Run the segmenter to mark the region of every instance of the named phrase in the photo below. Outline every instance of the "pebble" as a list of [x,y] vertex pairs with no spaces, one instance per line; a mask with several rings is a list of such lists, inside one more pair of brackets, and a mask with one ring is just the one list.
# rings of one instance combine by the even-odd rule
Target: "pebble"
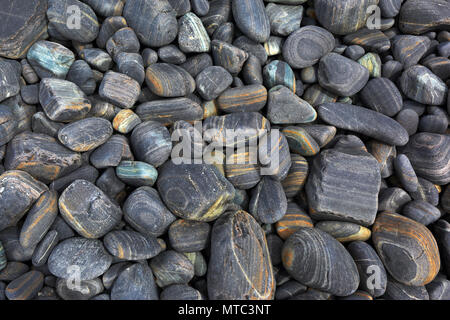
[[121,111],[116,114],[113,120],[112,124],[114,129],[119,132],[123,134],[126,134],[130,132],[138,125],[142,122],[138,115],[131,110],[129,109],[122,109]]
[[438,273],[440,266],[440,257],[436,241],[431,232],[423,225],[408,218],[392,213],[382,213],[378,215],[372,230],[372,239],[375,247],[388,272],[398,281],[409,286],[422,286],[431,282]]
[[0,79],[2,86],[0,89],[0,102],[8,98],[12,97],[16,95],[20,92],[20,75],[18,71],[14,68],[13,64],[8,62],[13,60],[0,60]]
[[382,178],[386,178],[392,175],[393,171],[393,161],[396,156],[397,152],[395,147],[380,142],[376,140],[372,140],[368,142],[368,149],[371,154],[375,157],[379,164],[381,176]]
[[249,56],[247,52],[241,49],[226,42],[218,40],[213,40],[211,43],[211,48],[213,60],[215,65],[220,66],[224,68],[233,75],[237,74],[241,71],[243,66],[245,62]]
[[290,88],[295,94],[296,90],[296,81],[294,73],[291,68],[285,61],[275,60],[265,66],[263,70],[263,75],[264,83],[267,88],[272,88],[278,85],[280,85]]
[[411,197],[415,200],[423,200],[428,202],[434,206],[437,206],[439,202],[439,186],[434,184],[428,180],[424,179],[419,176],[418,179],[419,185],[418,183],[418,188],[416,192],[410,192]]
[[120,259],[131,260],[146,260],[157,256],[162,250],[161,246],[156,238],[152,237],[146,237],[139,233],[134,231],[125,231],[112,231],[106,234],[103,240],[104,245],[110,254]]
[[32,262],[33,266],[38,267],[44,266],[49,256],[54,248],[58,243],[60,239],[57,230],[50,230],[44,235],[42,239],[38,244],[35,249],[32,256]]
[[158,173],[156,169],[151,165],[144,162],[136,161],[122,161],[116,168],[117,177],[128,185],[137,187],[144,186],[153,186],[153,185],[157,179]]
[[440,105],[444,104],[446,94],[448,89],[444,82],[430,71],[428,68],[420,65],[415,65],[405,70],[400,78],[400,87],[403,93],[409,98],[420,103],[430,105]]
[[252,299],[269,300],[273,298],[275,293],[275,282],[272,265],[270,261],[270,255],[264,233],[253,217],[244,211],[228,212],[215,222],[211,234],[211,255],[208,267],[207,280],[208,295],[210,299],[248,300]]
[[72,82],[76,84],[86,95],[90,95],[94,93],[96,89],[96,84],[93,72],[89,65],[83,60],[76,60],[72,65],[67,75],[67,80]]
[[113,130],[111,123],[103,118],[93,117],[73,122],[61,128],[58,133],[58,140],[65,146],[71,150],[77,152],[85,152],[94,149],[103,144],[111,137]]
[[179,219],[172,223],[168,231],[169,240],[171,245],[176,251],[181,252],[194,252],[203,250],[207,247],[209,239],[211,227],[208,223],[204,222],[191,221],[182,219]]
[[403,126],[410,136],[411,136],[417,132],[419,121],[419,117],[417,113],[413,110],[404,108],[396,115],[395,120]]
[[419,0],[409,0],[404,3],[400,10],[398,25],[401,31],[408,34],[422,34],[429,31],[443,28],[450,23],[450,9],[445,0],[433,0],[424,2]]
[[[288,36],[283,45],[282,52],[283,57],[290,66],[297,69],[308,67],[315,64],[324,56],[328,54],[333,50],[335,43],[333,35],[325,29],[315,26],[305,26],[295,31]],[[305,42],[308,45],[304,45]]]
[[188,285],[182,284],[175,284],[167,287],[161,292],[160,299],[163,300],[204,300],[203,295],[197,290],[193,288]]
[[337,130],[334,126],[330,126],[319,124],[308,124],[300,126],[308,133],[308,134],[314,138],[314,139],[318,144],[320,148],[324,147],[330,143],[335,136],[337,131]]
[[357,267],[360,278],[360,283],[359,288],[367,292],[374,297],[378,297],[383,296],[386,290],[387,282],[387,274],[382,262],[373,247],[366,242],[360,241],[353,241],[347,246],[347,250],[353,258]]
[[223,213],[228,203],[232,198],[234,194],[234,187],[225,178],[215,166],[207,164],[183,164],[175,165],[171,160],[163,165],[159,173],[159,177],[157,181],[158,190],[162,199],[172,213],[182,218],[197,221],[203,221],[208,222],[214,220]]
[[70,67],[74,63],[75,59],[74,53],[62,45],[54,42],[46,41],[38,41],[28,50],[27,59],[34,70],[41,79],[56,77],[54,78],[64,79],[69,71]]
[[124,108],[131,108],[136,102],[140,93],[140,87],[138,82],[125,74],[109,71],[104,76],[101,84],[99,88],[99,93],[100,97],[113,104],[119,107]]
[[365,53],[365,49],[362,46],[358,45],[349,45],[344,52],[345,56],[355,61],[362,57]]
[[232,76],[223,68],[219,66],[212,66],[206,68],[197,75],[196,80],[196,86],[199,93],[203,99],[208,100],[213,100],[215,99],[232,84],[233,80]]
[[281,133],[274,131],[272,131],[261,138],[259,143],[258,150],[259,160],[261,167],[261,175],[269,176],[273,179],[280,182],[284,180],[287,176],[292,163],[288,142],[285,136]]
[[385,52],[389,50],[391,46],[389,39],[382,31],[375,29],[363,28],[353,33],[345,36],[343,40],[345,44],[352,45],[359,45],[363,47],[366,51],[370,51],[380,53]]
[[285,136],[288,142],[290,148],[292,152],[296,153],[302,156],[313,156],[317,154],[320,150],[320,148],[316,141],[310,136],[306,130],[301,127],[290,126],[283,128],[282,132]]
[[379,194],[378,211],[396,212],[400,211],[403,206],[408,203],[412,200],[410,196],[407,192],[400,188],[394,187],[385,188],[380,191]]
[[302,99],[285,86],[278,85],[269,90],[268,94],[267,109],[267,117],[273,124],[288,124],[307,123],[315,121],[317,117],[317,114],[314,108],[306,101]]
[[60,297],[64,300],[88,300],[96,295],[101,293],[104,289],[103,285],[100,279],[96,277],[96,279],[80,281],[79,286],[74,288],[72,287],[74,286],[70,281],[63,279],[58,279],[56,283],[56,291],[59,297]]
[[378,192],[380,185],[380,170],[377,161],[369,153],[362,151],[358,152],[352,149],[346,151],[336,148],[323,151],[314,160],[308,179],[306,186],[306,192],[309,204],[311,217],[316,220],[334,220],[347,222],[351,222],[365,226],[372,225],[375,219],[378,205]]
[[80,237],[73,237],[60,242],[52,251],[48,259],[48,266],[50,273],[59,278],[68,279],[74,278],[74,273],[78,275],[80,280],[91,280],[96,278],[103,274],[111,266],[112,258],[108,253],[100,240],[92,239],[88,239]]
[[0,271],[6,268],[7,264],[7,259],[5,251],[3,246],[1,242],[0,243]]
[[331,221],[319,221],[314,227],[321,230],[329,234],[338,241],[342,243],[348,242],[359,241],[366,241],[370,238],[371,234],[370,229],[361,226],[356,224],[347,222]]
[[103,22],[100,28],[96,41],[97,46],[102,49],[105,49],[107,41],[113,36],[115,32],[123,28],[127,27],[127,23],[124,17],[123,17],[119,15],[117,16],[108,16]]
[[226,178],[232,183],[234,187],[240,189],[245,190],[250,189],[257,185],[261,178],[260,172],[260,168],[258,164],[256,159],[251,159],[248,152],[241,152],[238,150],[231,154],[226,158],[224,166],[224,170]]
[[86,238],[100,238],[112,229],[120,220],[122,216],[122,209],[114,203],[98,188],[93,184],[85,180],[74,180],[62,193],[59,199],[59,209],[61,214],[67,223],[82,236]]
[[210,9],[208,13],[202,18],[202,22],[206,29],[209,35],[212,35],[217,28],[228,20],[230,16],[231,10],[231,0],[210,0]]
[[335,53],[330,53],[322,58],[320,61],[318,71],[318,80],[320,85],[327,90],[341,96],[351,96],[357,93],[363,89],[369,79],[369,74],[368,70],[359,64],[352,60]]
[[435,222],[441,218],[441,214],[440,210],[429,203],[425,201],[421,200],[414,200],[404,205],[402,212],[403,215],[424,225],[427,226],[430,224]]
[[403,64],[404,68],[407,69],[412,66],[417,64],[421,59],[427,52],[430,47],[431,43],[430,38],[423,36],[397,36],[394,40],[392,49],[395,60],[396,60]]
[[232,13],[237,26],[247,37],[257,42],[263,43],[267,41],[270,35],[271,25],[262,0],[232,0]]
[[418,131],[423,132],[436,133],[441,134],[445,134],[447,130],[449,122],[446,116],[443,117],[439,115],[426,115],[422,117],[421,117],[419,122]]
[[429,284],[425,286],[429,295],[430,300],[450,300],[450,282],[444,277],[440,278],[437,278],[434,280]]
[[109,39],[106,44],[106,50],[111,57],[115,59],[119,53],[139,53],[140,48],[140,44],[137,38],[136,34],[132,28],[126,27],[116,31]]
[[6,286],[5,293],[6,297],[10,300],[31,300],[36,296],[43,286],[44,280],[44,276],[41,272],[37,271],[29,271],[16,279],[12,281]]
[[220,94],[217,100],[218,106],[220,110],[227,113],[238,112],[255,112],[261,110],[266,105],[268,97],[267,90],[265,87],[259,84],[254,84],[245,86],[233,88],[229,88]]
[[177,219],[168,209],[161,199],[156,189],[145,186],[136,189],[131,193],[125,201],[123,206],[124,218],[133,228],[144,235],[157,237],[160,236],[166,232],[171,224]]
[[113,61],[110,55],[105,51],[101,49],[93,48],[85,48],[79,53],[80,57],[84,60],[93,68],[102,72],[105,72],[109,70],[112,66],[113,65]]
[[98,169],[101,169],[111,167],[117,167],[122,160],[133,160],[133,156],[131,153],[127,137],[120,135],[113,135],[102,145],[96,149],[90,154],[89,159],[92,165]]
[[450,172],[449,168],[450,164],[449,160],[450,154],[450,145],[448,136],[444,135],[424,132],[413,135],[408,143],[404,148],[403,152],[409,159],[417,175],[439,185],[444,185],[450,182]]
[[196,86],[195,81],[191,75],[181,67],[172,64],[162,63],[156,63],[149,66],[146,71],[146,83],[150,90],[155,94],[162,97],[181,97],[193,93]]
[[130,138],[132,149],[137,160],[145,162],[155,167],[158,167],[168,159],[171,152],[172,144],[169,132],[162,124],[154,121],[146,121],[135,127]]
[[318,109],[319,117],[326,122],[339,128],[353,131],[379,140],[388,144],[402,146],[408,144],[409,136],[405,129],[396,121],[380,113],[357,106],[348,104],[336,103],[324,103]]
[[[450,247],[449,243],[450,235],[450,224],[446,220],[440,219],[434,224],[432,229],[441,250],[440,252],[442,258],[443,268],[447,273],[450,269]],[[8,269],[10,262],[9,262],[6,269]]]
[[187,60],[186,56],[177,46],[173,45],[166,45],[168,46],[160,47],[158,50],[158,56],[161,61],[167,63],[178,65],[183,63]]
[[414,286],[406,285],[402,283],[398,282],[391,278],[388,279],[386,291],[383,298],[387,300],[429,300],[429,296],[425,286]]
[[20,262],[13,261],[9,261],[4,269],[0,271],[0,281],[12,281],[18,278],[29,271],[30,268],[27,264]]
[[111,289],[111,300],[158,300],[158,293],[152,271],[147,264],[135,263],[122,271],[118,276]]
[[18,123],[15,118],[13,113],[8,110],[9,109],[4,106],[0,105],[0,122],[1,120],[0,129],[0,145],[2,146],[7,144],[14,136],[17,133],[18,129]]
[[[49,28],[53,29],[56,34],[63,40],[70,40],[77,41],[81,43],[88,43],[95,40],[99,32],[100,26],[96,14],[89,5],[77,0],[49,0],[48,3],[47,17],[49,21]],[[77,12],[81,13],[79,20],[74,19],[73,14]],[[79,10],[73,11],[75,10],[72,6],[76,6]],[[79,29],[77,23],[79,23]]]
[[368,81],[366,85],[360,93],[361,98],[365,105],[369,107],[373,110],[384,114],[390,117],[394,116],[402,109],[403,105],[403,100],[400,92],[392,81],[386,78],[380,78],[374,78]]
[[409,192],[415,192],[418,187],[418,179],[413,167],[408,157],[403,154],[399,154],[394,160],[394,164],[396,176],[398,177],[404,189]]
[[287,36],[296,30],[300,28],[304,10],[302,6],[281,5],[272,3],[269,3],[266,7],[266,12],[270,22],[271,35],[272,34],[279,36]]
[[179,20],[179,24],[178,41],[181,51],[188,53],[197,53],[206,52],[210,51],[210,38],[199,17],[193,13],[189,12],[182,16]]
[[290,155],[291,161],[291,165],[287,175],[285,179],[281,182],[285,193],[287,198],[293,198],[302,190],[304,185],[305,185],[308,173],[308,167],[309,167],[308,163],[304,157],[300,155],[291,153]]
[[18,170],[9,170],[0,175],[0,231],[17,224],[17,223],[31,207],[34,202],[41,196],[41,194],[48,190],[47,186],[34,178],[26,172]]
[[134,30],[141,43],[148,47],[160,47],[169,44],[176,38],[178,31],[178,24],[176,18],[176,13],[167,0],[130,0],[132,1],[127,1],[123,10],[123,15],[129,26]]
[[381,76],[382,72],[382,63],[380,58],[378,54],[370,52],[363,56],[359,59],[356,61],[368,70],[371,77],[376,78]]
[[150,266],[155,276],[157,285],[162,288],[174,284],[187,284],[194,276],[194,266],[186,256],[181,253],[171,250],[166,251],[158,255],[150,261]]
[[249,206],[249,211],[257,221],[270,224],[278,221],[283,218],[287,209],[287,199],[282,186],[280,182],[270,178],[271,177],[262,177],[261,181],[258,184],[252,191]]
[[359,282],[359,274],[355,263],[345,247],[325,232],[321,230],[313,228],[300,228],[294,234],[285,241],[282,252],[282,257],[283,265],[291,276],[296,280],[309,287],[325,291],[337,296],[349,296],[357,290]]

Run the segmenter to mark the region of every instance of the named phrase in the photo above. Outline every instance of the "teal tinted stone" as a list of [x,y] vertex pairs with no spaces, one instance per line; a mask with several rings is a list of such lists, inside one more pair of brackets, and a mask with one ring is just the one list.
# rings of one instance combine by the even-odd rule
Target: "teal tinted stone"
[[1,242],[0,243],[0,270],[2,270],[6,267],[7,263],[7,259],[5,251],[3,246]]
[[289,65],[285,62],[277,60],[275,60],[270,63],[264,67],[263,73],[264,83],[266,87],[271,88],[277,85],[282,85],[289,88],[294,92],[296,86],[295,77],[294,73]]
[[122,161],[116,169],[116,173],[119,179],[129,185],[137,187],[144,186],[153,186],[157,178],[158,174],[157,170],[151,165],[144,162],[136,161]]
[[360,64],[370,71],[369,72],[370,76],[374,78],[379,77],[381,77],[381,69],[382,63],[380,58],[378,54],[370,52],[366,54],[356,61]]
[[48,41],[38,41],[28,50],[27,58],[29,62],[39,76],[40,78],[49,77],[54,77],[64,79],[75,59],[74,53],[65,47],[57,43]]

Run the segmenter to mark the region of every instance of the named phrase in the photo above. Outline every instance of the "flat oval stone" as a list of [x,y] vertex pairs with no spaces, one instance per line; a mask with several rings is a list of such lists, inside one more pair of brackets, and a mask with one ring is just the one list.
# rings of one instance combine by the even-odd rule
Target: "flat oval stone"
[[21,245],[25,248],[35,247],[46,234],[52,225],[58,213],[58,208],[57,203],[58,197],[56,191],[45,191],[35,203],[28,213],[24,223],[21,229],[20,240]]
[[450,182],[450,144],[448,135],[443,135],[423,132],[413,135],[408,143],[402,152],[408,157],[417,175],[439,185],[444,185]]
[[342,243],[356,241],[366,241],[371,237],[371,232],[369,229],[353,223],[348,222],[332,221],[319,221],[314,227],[321,230],[329,234],[338,241]]
[[123,231],[112,231],[105,235],[103,241],[106,249],[114,256],[120,259],[131,260],[146,260],[155,257],[161,252],[162,248],[156,238],[152,237],[146,237],[135,231]]
[[317,154],[320,150],[320,148],[313,138],[301,127],[290,126],[285,128],[281,131],[285,136],[288,142],[291,151],[295,153],[299,154],[303,156],[313,156]]
[[12,59],[16,59],[23,58],[30,47],[34,42],[46,35],[47,31],[47,23],[46,16],[47,2],[42,0],[34,0],[22,3],[5,3],[0,12],[0,19],[5,22],[4,27],[0,34],[0,56]]
[[54,77],[57,78],[64,79],[69,71],[70,67],[74,63],[75,59],[74,53],[62,45],[54,42],[46,41],[38,41],[28,50],[27,59],[34,70],[40,78]]
[[439,271],[440,265],[440,258],[438,248],[435,239],[429,230],[423,225],[408,218],[392,213],[382,213],[378,215],[372,230],[373,233],[372,238],[376,249],[388,272],[398,281],[407,285],[419,286],[427,284],[432,281]]
[[8,145],[7,152],[4,164],[7,170],[22,170],[27,172],[37,179],[47,183],[67,174],[80,167],[82,162],[81,155],[70,150],[61,145],[52,137],[42,134],[27,132],[23,132],[15,137]]
[[402,96],[400,92],[392,81],[386,78],[374,78],[367,82],[367,83],[360,93],[360,96],[364,104],[371,109],[381,113],[390,117],[394,116],[402,109],[403,105],[403,101]]
[[400,78],[400,87],[403,93],[409,98],[420,103],[430,105],[440,105],[444,104],[446,94],[448,89],[444,82],[434,74],[426,67],[419,65],[415,65],[405,70]]
[[194,276],[194,267],[190,260],[183,254],[172,250],[168,250],[163,252],[154,258],[150,262],[150,266],[155,276],[157,285],[162,288],[174,284],[187,284]]
[[404,68],[407,69],[412,66],[417,64],[420,60],[427,52],[430,48],[431,42],[429,38],[424,36],[420,36],[398,35],[394,40],[392,49],[394,58],[398,61],[403,64]]
[[129,108],[133,107],[136,102],[141,91],[140,85],[137,81],[125,74],[112,71],[108,71],[104,76],[99,88],[99,93],[100,97],[113,104],[121,108]]
[[176,13],[167,0],[131,0],[126,2],[123,12],[123,14],[128,24],[136,33],[143,45],[150,47],[160,47],[169,44],[176,38],[178,31],[178,26],[176,18]]
[[[95,13],[90,6],[77,0],[49,0],[48,3],[47,17],[49,21],[49,28],[53,28],[61,38],[68,40],[73,40],[82,43],[88,43],[95,40],[99,32],[100,26]],[[78,21],[74,19],[73,15],[78,13],[80,17]]]
[[340,35],[345,35],[357,31],[366,25],[366,21],[371,13],[368,9],[370,6],[379,4],[377,0],[353,0],[349,1],[345,0],[332,1],[332,2],[325,0],[315,0],[314,2],[315,14],[318,20],[326,29],[335,34]]
[[146,121],[135,127],[131,135],[131,146],[135,156],[140,161],[146,162],[156,167],[158,167],[164,163],[169,157],[172,148],[172,144],[169,132],[162,124],[154,121]]
[[306,101],[297,96],[297,95],[286,87],[279,85],[269,90],[267,108],[267,117],[273,124],[286,124],[307,123],[312,122],[317,119],[317,114],[314,108]]
[[157,178],[158,174],[157,170],[151,165],[144,162],[136,161],[122,161],[116,168],[117,177],[127,184],[133,186],[137,187],[144,186],[153,186]]
[[363,226],[368,226],[372,224],[376,216],[378,204],[378,193],[380,185],[380,171],[378,163],[371,155],[363,151],[359,152],[353,149],[349,150],[330,149],[321,152],[319,156],[315,158],[310,172],[306,186],[306,192],[309,204],[311,217],[316,220],[333,220],[357,223]]
[[415,192],[418,187],[418,179],[416,174],[408,157],[403,154],[399,154],[394,160],[395,172],[405,190],[409,192]]
[[136,263],[123,270],[114,282],[111,291],[111,300],[158,300],[158,292],[153,275],[152,271],[147,264]]
[[296,30],[300,28],[301,23],[303,15],[303,7],[301,6],[281,5],[270,3],[266,6],[266,12],[270,22],[271,32],[272,34],[280,36],[287,36]]
[[236,26],[249,38],[257,42],[266,42],[270,35],[270,22],[265,10],[264,4],[262,0],[232,0],[232,7],[233,17],[236,23]]
[[449,123],[447,117],[443,117],[439,115],[426,115],[420,118],[418,129],[419,131],[424,132],[443,134],[446,133],[447,128]]
[[318,110],[319,115],[322,120],[330,124],[339,128],[353,131],[379,140],[388,144],[401,146],[406,145],[409,139],[409,136],[406,130],[396,121],[380,113],[357,106],[348,104],[336,103],[325,103],[320,106]]
[[38,267],[45,265],[49,256],[55,247],[58,243],[60,239],[57,230],[51,230],[45,234],[45,235],[36,247],[33,253],[32,258],[32,262],[33,266]]
[[249,57],[248,53],[241,49],[237,47],[226,42],[217,40],[213,40],[211,43],[211,48],[214,64],[214,65],[221,66],[233,75],[238,74],[241,70],[245,62]]
[[103,274],[110,266],[112,261],[112,257],[105,249],[101,241],[94,239],[87,239],[79,237],[73,237],[60,242],[53,250],[48,259],[48,267],[50,272],[57,277],[65,279],[69,279],[74,276],[74,273],[78,273],[79,279],[82,280],[91,280],[96,278]]
[[182,164],[176,165],[171,161],[167,161],[161,168],[157,182],[158,190],[162,199],[172,213],[184,219],[209,222],[214,220],[222,214],[225,210],[227,205],[232,199],[234,195],[234,188],[231,184],[214,165],[206,164]]
[[223,68],[219,66],[212,66],[207,68],[206,68],[197,75],[196,80],[196,84],[197,90],[202,97],[206,100],[213,100],[215,99],[232,84],[233,80],[232,76]]
[[0,276],[1,281],[12,281],[17,278],[24,274],[29,270],[29,266],[21,262],[18,262],[10,261],[2,271],[1,269]]
[[263,70],[264,83],[269,89],[278,85],[282,85],[291,89],[295,94],[296,90],[296,81],[294,73],[291,68],[285,61],[275,60],[265,66]]
[[308,172],[308,163],[305,158],[300,155],[292,153],[290,156],[291,158],[291,165],[286,178],[282,181],[282,185],[287,198],[293,198],[302,190],[307,178]]
[[176,251],[181,252],[194,252],[203,250],[207,247],[209,239],[211,227],[208,223],[204,222],[191,221],[182,219],[179,219],[172,223],[168,231],[169,239],[171,245]]
[[170,125],[180,120],[189,121],[201,120],[203,117],[203,108],[196,102],[188,98],[173,98],[171,99],[155,100],[143,103],[137,106],[136,111],[137,114],[142,121],[151,121],[160,123],[165,126]]
[[120,221],[122,214],[120,207],[113,203],[101,190],[91,183],[85,180],[76,180],[66,188],[59,198],[59,205],[60,213],[68,224],[81,235],[87,238],[100,238],[112,229]]
[[176,220],[176,218],[167,208],[162,201],[158,193],[155,189],[148,187],[140,187],[133,191],[128,197],[123,205],[124,219],[136,230],[143,234],[156,237],[161,235],[166,232],[170,224]]
[[181,51],[188,53],[196,52],[197,53],[206,52],[210,52],[210,40],[209,36],[200,19],[195,13],[188,12],[179,19],[179,24],[178,41]]
[[69,122],[81,119],[87,115],[91,108],[91,104],[86,95],[77,85],[72,82],[64,80],[52,78],[46,78],[41,81],[39,89],[39,100],[47,117],[54,121],[63,122]]
[[301,228],[285,241],[282,251],[282,259],[283,265],[289,274],[297,281],[310,287],[325,291],[337,296],[349,296],[357,290],[359,283],[359,276],[357,268],[352,258],[343,245],[322,230],[310,228]]
[[399,27],[402,32],[408,34],[422,34],[428,31],[444,29],[450,24],[450,9],[447,2],[443,0],[419,1],[421,0],[407,0],[402,6],[400,10],[399,21]]
[[86,3],[90,5],[94,11],[100,15],[105,17],[116,16],[120,16],[122,12],[124,6],[124,2],[121,0],[86,0]]
[[354,260],[358,270],[360,278],[360,288],[374,297],[380,297],[385,293],[387,285],[387,274],[382,262],[373,247],[367,243],[362,241],[353,241],[346,248]]
[[210,299],[215,299],[268,300],[273,299],[275,291],[275,281],[269,252],[264,232],[251,215],[242,210],[228,213],[216,221],[212,229],[211,242],[211,255],[208,267],[207,280],[208,295]]
[[162,97],[181,97],[193,93],[196,86],[195,81],[189,73],[182,68],[173,64],[161,63],[156,63],[149,66],[146,71],[146,83],[150,90],[155,94]]
[[290,66],[297,69],[308,67],[317,63],[321,58],[329,53],[333,50],[335,43],[333,35],[327,30],[317,26],[306,26],[297,30],[290,34],[284,43],[282,50],[283,57]]
[[262,85],[258,84],[254,84],[245,86],[227,89],[218,97],[217,102],[220,110],[227,113],[238,112],[253,112],[261,110],[266,104],[268,98],[267,95],[267,89]]
[[322,58],[320,61],[318,71],[318,80],[320,85],[327,90],[332,92],[341,96],[351,96],[357,93],[363,89],[369,79],[369,74],[368,70],[356,62],[352,60],[335,53],[330,53]]
[[282,186],[280,182],[270,178],[271,177],[263,177],[256,187],[253,190],[249,205],[249,211],[255,218],[258,221],[269,224],[274,223],[282,219],[286,212],[287,208],[287,200]]
[[17,223],[29,209],[32,205],[41,195],[43,193],[48,190],[47,186],[34,178],[26,172],[18,170],[9,170],[0,175],[0,231],[17,224]]
[[441,216],[440,210],[429,203],[425,201],[421,200],[413,200],[405,205],[403,208],[402,213],[405,216],[422,224],[426,226],[439,220]]
[[260,172],[260,168],[258,164],[256,159],[252,159],[249,153],[243,150],[242,149],[243,153],[238,150],[227,156],[224,166],[225,175],[228,180],[232,183],[235,188],[245,190],[253,188],[260,181],[261,177]]
[[41,272],[37,271],[30,271],[9,283],[5,290],[6,297],[10,300],[31,300],[36,296],[43,286],[44,282],[44,276]]
[[111,137],[113,130],[111,123],[103,118],[93,117],[76,121],[65,126],[58,131],[58,140],[65,146],[73,151],[82,152],[92,150],[103,144]]

